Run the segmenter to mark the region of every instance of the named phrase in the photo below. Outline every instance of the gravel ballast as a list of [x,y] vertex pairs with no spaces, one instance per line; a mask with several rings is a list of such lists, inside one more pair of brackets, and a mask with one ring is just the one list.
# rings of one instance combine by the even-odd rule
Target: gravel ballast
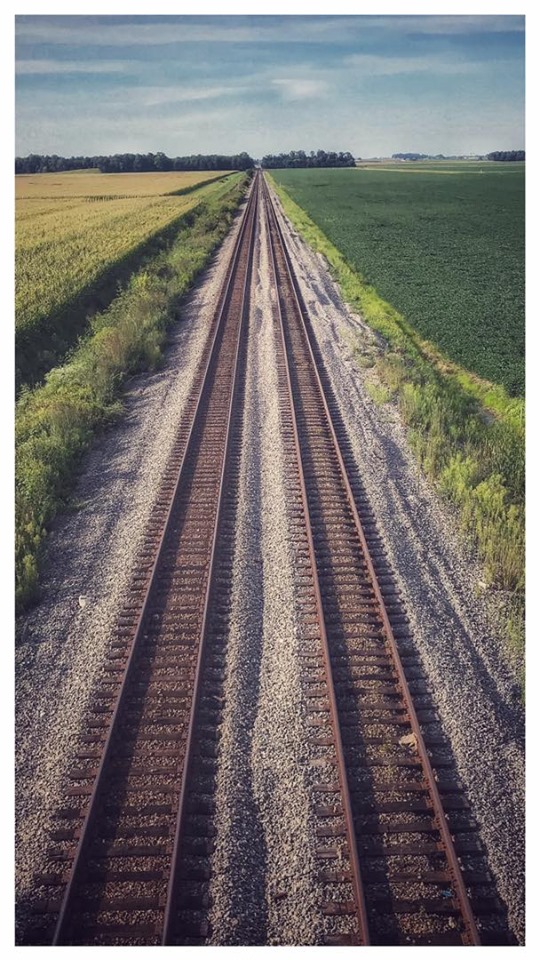
[[524,713],[520,700],[519,667],[505,653],[504,642],[489,596],[485,594],[482,570],[461,544],[454,519],[422,474],[407,441],[406,429],[394,404],[376,404],[368,391],[374,375],[359,365],[352,352],[359,341],[376,352],[377,340],[370,328],[344,304],[323,257],[315,253],[295,231],[276,200],[302,293],[348,435],[362,482],[368,495],[410,619],[411,631],[428,679],[487,850],[489,863],[502,898],[508,907],[509,921],[518,941],[524,943],[525,816]]
[[277,397],[277,378],[267,253],[264,241],[258,245],[256,280],[253,286],[247,369],[243,454],[240,481],[235,564],[227,664],[226,701],[221,737],[216,798],[218,839],[212,866],[212,944],[309,944],[315,942],[318,926],[316,886],[313,881],[314,864],[309,831],[309,799],[304,773],[299,662],[295,655],[294,584],[293,561],[288,542],[287,508],[284,490],[284,468]]

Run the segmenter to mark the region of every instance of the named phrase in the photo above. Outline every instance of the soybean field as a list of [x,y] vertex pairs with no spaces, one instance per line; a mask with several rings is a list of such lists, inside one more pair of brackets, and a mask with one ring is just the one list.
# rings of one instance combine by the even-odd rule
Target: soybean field
[[520,396],[524,394],[524,163],[393,164],[342,170],[326,169],[272,170],[274,179],[290,194],[347,259],[350,265],[424,337],[433,342],[451,360],[483,378],[504,385],[510,394]]

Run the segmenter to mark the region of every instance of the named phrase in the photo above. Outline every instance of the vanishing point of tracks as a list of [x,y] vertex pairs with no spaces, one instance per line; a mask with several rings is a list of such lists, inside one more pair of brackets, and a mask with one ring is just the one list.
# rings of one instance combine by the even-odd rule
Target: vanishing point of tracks
[[204,944],[208,939],[208,863],[213,843],[213,794],[227,642],[246,355],[245,346],[255,237],[261,210],[265,218],[276,299],[274,307],[280,414],[287,461],[287,493],[299,588],[299,621],[306,728],[313,757],[310,783],[316,827],[316,851],[321,889],[322,944],[480,944],[477,927],[466,884],[452,834],[451,815],[466,805],[443,760],[434,764],[421,727],[431,719],[415,709],[391,623],[391,610],[370,555],[371,528],[361,517],[363,503],[351,477],[318,370],[306,314],[274,207],[261,174],[256,174],[198,374],[146,535],[145,544],[78,747],[64,808],[59,810],[49,873],[36,879],[49,892],[43,907],[42,941],[57,944]]

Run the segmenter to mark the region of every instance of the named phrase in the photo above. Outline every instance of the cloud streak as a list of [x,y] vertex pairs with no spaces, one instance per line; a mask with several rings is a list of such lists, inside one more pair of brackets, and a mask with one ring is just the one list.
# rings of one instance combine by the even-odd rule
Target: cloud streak
[[453,35],[467,33],[524,32],[524,18],[516,16],[345,16],[312,16],[312,17],[288,16],[279,22],[274,16],[260,17],[260,23],[242,16],[207,17],[208,23],[197,22],[196,17],[178,17],[176,23],[163,18],[163,22],[149,22],[147,18],[126,18],[126,23],[119,23],[117,18],[103,18],[84,16],[77,18],[61,16],[20,16],[15,19],[18,41],[75,46],[156,46],[184,43],[286,44],[297,43],[350,44],[352,37],[360,38],[363,32],[375,29],[384,33]]
[[21,75],[54,75],[79,73],[94,74],[103,74],[124,73],[129,67],[129,62],[121,60],[65,61],[50,59],[23,59],[16,62],[16,74]]
[[211,17],[208,25],[190,22],[190,18],[179,18],[177,23],[165,22],[161,23],[133,22],[122,24],[115,22],[108,24],[93,17],[84,17],[84,29],[70,18],[58,17],[17,17],[17,36],[20,42],[55,44],[75,46],[157,46],[183,43],[286,44],[293,42],[312,43],[338,42],[345,39],[343,18],[333,22],[327,18],[312,18],[312,22],[307,22],[302,18],[288,17],[286,29],[280,24],[268,22],[274,18],[261,17],[261,24],[244,24],[245,17]]
[[382,56],[364,54],[355,54],[344,58],[344,65],[351,68],[359,76],[397,76],[407,74],[428,73],[434,76],[439,75],[454,75],[478,73],[482,69],[482,65],[476,61],[460,59],[456,57],[451,59],[438,56],[410,57]]
[[142,105],[149,107],[169,104],[218,99],[241,95],[247,88],[240,86],[206,86],[173,86],[137,88],[137,99]]

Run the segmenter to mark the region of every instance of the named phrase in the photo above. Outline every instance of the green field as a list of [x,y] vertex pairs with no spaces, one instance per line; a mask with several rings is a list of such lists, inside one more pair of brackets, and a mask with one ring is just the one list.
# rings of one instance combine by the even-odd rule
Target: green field
[[306,212],[366,282],[374,286],[381,297],[393,305],[421,335],[434,343],[448,358],[481,377],[503,385],[513,396],[524,394],[524,163],[448,163],[398,164],[346,169],[272,170],[272,176]]

